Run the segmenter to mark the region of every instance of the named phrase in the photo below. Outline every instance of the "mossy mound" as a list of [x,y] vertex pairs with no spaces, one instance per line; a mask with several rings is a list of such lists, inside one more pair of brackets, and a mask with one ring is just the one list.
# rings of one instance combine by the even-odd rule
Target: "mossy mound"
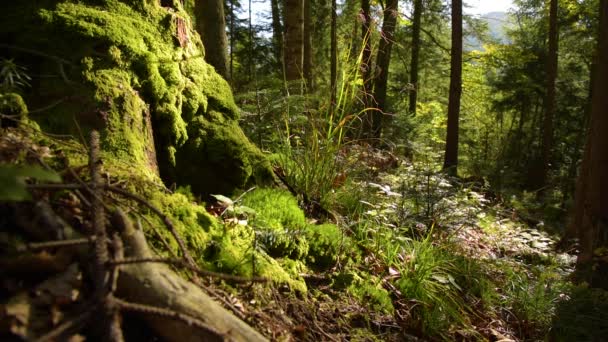
[[251,220],[251,225],[256,229],[259,243],[261,243],[271,256],[278,257],[289,257],[293,259],[302,259],[308,254],[309,246],[306,236],[307,224],[305,216],[298,204],[297,200],[286,190],[266,188],[257,189],[247,194],[243,199],[243,204],[255,210],[257,215]]
[[352,247],[350,239],[342,234],[341,230],[335,224],[323,224],[321,225],[310,225],[307,230],[307,234],[310,245],[308,256],[309,263],[317,268],[326,269],[335,265],[342,251],[348,250]]
[[191,186],[197,194],[228,193],[256,182],[263,183],[273,178],[270,166],[261,153],[244,135],[237,124],[238,112],[228,84],[204,60],[204,51],[200,38],[193,28],[190,18],[179,1],[172,1],[168,7],[162,7],[158,1],[56,1],[11,3],[1,16],[0,36],[4,42],[20,48],[6,51],[35,74],[55,75],[47,78],[34,79],[25,99],[31,109],[53,105],[33,117],[47,132],[87,136],[88,131],[95,128],[102,133],[102,149],[135,168],[147,168],[156,173],[156,164],[165,183]]
[[12,93],[3,93],[5,94],[0,93],[0,113],[7,115],[22,115],[27,113],[27,107],[21,96],[18,94],[10,92]]

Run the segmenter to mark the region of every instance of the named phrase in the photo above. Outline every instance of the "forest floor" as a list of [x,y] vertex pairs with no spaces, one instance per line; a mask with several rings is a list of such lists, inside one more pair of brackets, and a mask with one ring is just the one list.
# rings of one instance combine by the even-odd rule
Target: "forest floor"
[[[480,340],[498,341],[559,340],[581,340],[601,341],[608,332],[608,295],[602,292],[588,297],[584,287],[575,287],[569,280],[575,264],[574,252],[556,252],[557,237],[549,234],[541,219],[532,219],[525,207],[498,199],[481,184],[448,178],[424,161],[413,162],[395,157],[391,153],[360,146],[352,146],[342,154],[355,161],[350,175],[359,175],[336,184],[336,195],[346,195],[352,206],[359,209],[348,214],[338,212],[339,208],[328,208],[343,234],[343,238],[354,242],[355,257],[347,257],[350,251],[342,251],[334,265],[321,271],[308,269],[298,275],[306,282],[307,292],[294,291],[284,284],[266,283],[248,283],[240,285],[212,277],[203,277],[204,287],[228,309],[271,340],[284,341],[393,341]],[[63,327],[61,323],[82,309],[83,296],[93,290],[83,280],[82,271],[72,260],[69,249],[49,253],[45,251],[23,254],[24,249],[9,252],[17,246],[33,246],[18,238],[9,230],[0,233],[0,270],[4,275],[0,282],[0,292],[8,301],[0,306],[0,336],[10,336],[9,340],[27,340],[39,333]],[[90,223],[74,196],[55,196],[52,191],[36,190],[36,205],[0,205],[0,225],[13,225],[15,219],[32,234],[52,234],[55,211],[72,223],[91,229]],[[48,148],[35,145],[17,136],[5,135],[0,144],[4,161],[23,154],[35,161],[50,153]],[[139,325],[138,318],[126,314],[123,326],[128,340],[158,340]],[[73,334],[70,341],[82,341],[85,337],[81,334]],[[41,240],[58,239],[52,236],[42,236]]]
[[[357,218],[339,217],[347,235],[362,241],[359,246],[365,251],[362,259],[354,265],[346,266],[339,262],[331,269],[321,273],[302,274],[308,288],[307,294],[297,294],[287,290],[252,287],[239,292],[233,297],[250,323],[273,340],[339,341],[350,340],[404,341],[440,340],[479,340],[502,341],[542,340],[550,333],[559,304],[570,300],[569,277],[574,270],[576,251],[557,251],[558,236],[548,234],[542,219],[530,219],[528,211],[521,213],[511,205],[495,198],[479,183],[463,183],[457,179],[451,179],[425,165],[398,159],[389,152],[373,151],[367,147],[358,149],[359,169],[368,168],[363,180],[350,184],[364,193],[364,214]],[[451,275],[439,273],[431,276],[433,281],[449,286],[459,294],[457,308],[465,323],[459,327],[437,324],[446,331],[434,332],[435,336],[428,336],[429,319],[451,319],[440,315],[435,317],[416,307],[436,304],[404,296],[395,281],[406,271],[387,261],[386,250],[372,247],[381,237],[406,241],[415,236],[414,240],[432,236],[432,244],[439,249],[449,248],[451,252],[480,266],[484,276],[476,275],[463,282],[495,280],[485,292],[469,296],[467,291],[481,291],[459,286]],[[359,297],[349,294],[341,284],[342,278],[349,275],[353,268],[366,271],[379,279],[379,285],[389,293],[395,311],[388,312]],[[415,250],[395,255],[396,264],[416,258]],[[356,220],[368,221],[362,238]],[[397,233],[405,223],[417,227],[401,234]],[[387,160],[391,160],[391,166],[379,171],[376,166]],[[438,294],[437,301],[451,300]]]

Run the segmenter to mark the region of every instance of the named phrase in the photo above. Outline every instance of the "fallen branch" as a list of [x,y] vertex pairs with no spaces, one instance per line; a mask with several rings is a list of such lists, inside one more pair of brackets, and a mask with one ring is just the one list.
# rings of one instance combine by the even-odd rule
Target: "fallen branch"
[[21,246],[18,246],[17,250],[18,252],[33,251],[56,248],[67,247],[71,247],[81,245],[91,244],[95,241],[95,237],[93,236],[87,238],[82,238],[67,240],[51,241],[36,243],[27,243]]

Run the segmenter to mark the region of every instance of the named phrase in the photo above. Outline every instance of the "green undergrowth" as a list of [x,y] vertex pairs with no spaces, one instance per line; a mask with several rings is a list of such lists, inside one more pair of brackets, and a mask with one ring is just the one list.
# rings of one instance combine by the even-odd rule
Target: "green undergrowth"
[[339,273],[334,276],[332,283],[333,289],[341,290],[351,295],[367,307],[373,310],[389,313],[394,313],[394,309],[390,293],[386,289],[382,287],[382,281],[379,277],[370,275],[368,272],[353,270],[351,271]]
[[608,291],[597,289],[593,289],[582,285],[574,288],[567,296],[564,300],[558,303],[552,323],[551,340],[556,341],[591,341],[595,342],[603,341],[608,335]]
[[[411,317],[407,322],[407,330],[422,337],[443,340],[453,340],[457,335],[471,340],[487,338],[487,328],[498,329],[494,322],[503,322],[500,329],[504,335],[531,340],[542,339],[551,331],[551,321],[572,289],[566,277],[572,270],[573,256],[553,253],[554,238],[546,233],[530,227],[510,215],[511,211],[488,202],[477,188],[445,177],[432,163],[405,164],[394,172],[379,175],[373,182],[360,182],[346,185],[367,194],[359,199],[364,209],[351,217],[351,239],[366,253],[357,266],[362,269],[371,270],[370,277],[379,277],[389,284],[383,288],[392,288],[391,297],[394,307],[406,310]],[[341,190],[350,193],[348,188]],[[354,199],[346,197],[352,203]]]

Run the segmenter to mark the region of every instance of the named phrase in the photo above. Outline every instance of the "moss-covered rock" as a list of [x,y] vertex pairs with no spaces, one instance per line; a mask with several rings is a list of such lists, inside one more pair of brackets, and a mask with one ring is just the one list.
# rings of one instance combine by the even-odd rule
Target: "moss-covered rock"
[[103,150],[135,168],[147,168],[155,172],[157,163],[164,182],[192,186],[193,191],[200,194],[229,193],[238,188],[273,179],[270,166],[261,153],[244,135],[237,124],[238,112],[229,85],[204,60],[204,49],[188,15],[179,1],[173,1],[170,7],[162,7],[158,1],[96,0],[62,1],[48,0],[12,4],[1,14],[0,35],[3,41],[21,48],[12,52],[35,73],[57,76],[34,80],[26,101],[33,108],[55,104],[34,117],[46,131],[84,137],[91,128],[101,130]]

